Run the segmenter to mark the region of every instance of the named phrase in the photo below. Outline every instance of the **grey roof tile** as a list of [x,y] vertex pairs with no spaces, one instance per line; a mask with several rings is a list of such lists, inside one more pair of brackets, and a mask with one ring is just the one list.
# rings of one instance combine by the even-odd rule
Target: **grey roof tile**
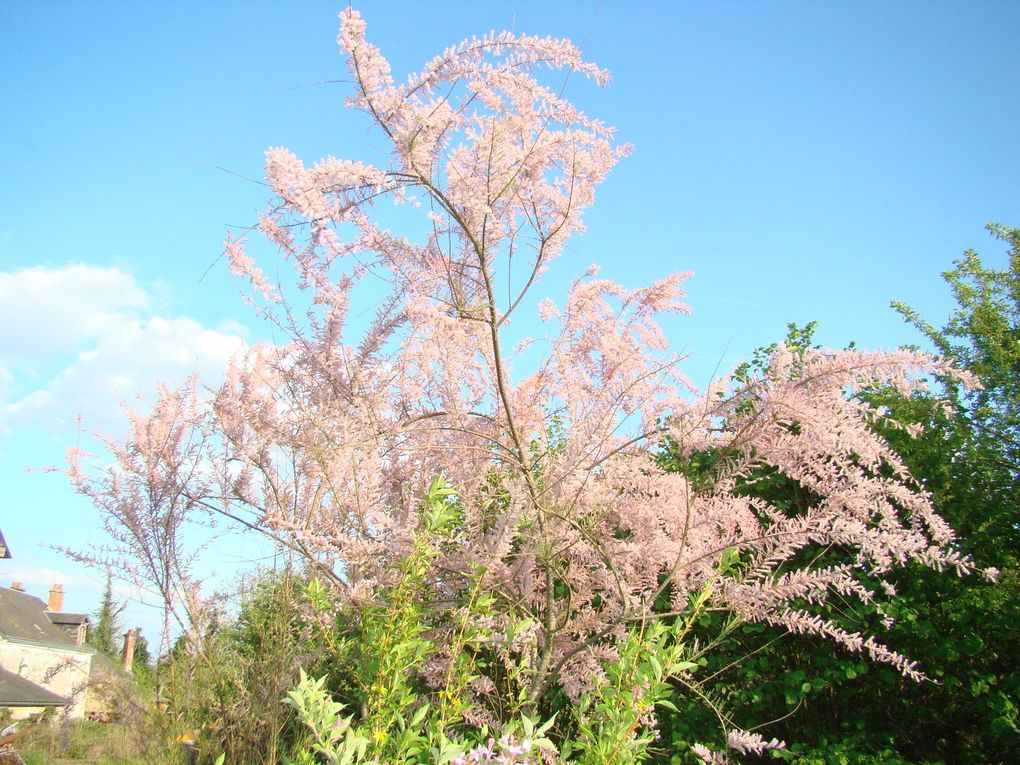
[[91,653],[92,649],[83,649],[62,629],[52,623],[46,614],[46,604],[39,598],[8,588],[0,587],[0,636],[6,638],[39,642]]
[[67,705],[67,700],[55,693],[11,672],[0,668],[0,707],[22,707],[63,706]]
[[51,623],[58,625],[71,625],[90,624],[90,617],[86,614],[63,612],[54,612],[46,611],[45,614]]

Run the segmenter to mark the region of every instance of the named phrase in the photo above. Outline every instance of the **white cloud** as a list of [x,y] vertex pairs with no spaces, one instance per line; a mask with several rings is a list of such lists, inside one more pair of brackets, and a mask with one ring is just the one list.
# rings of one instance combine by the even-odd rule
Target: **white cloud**
[[28,593],[45,600],[52,585],[57,584],[63,585],[66,591],[73,587],[81,587],[95,590],[98,584],[97,580],[87,574],[78,572],[73,573],[43,566],[33,567],[14,566],[4,568],[3,576],[7,581],[3,582],[3,586],[8,586],[12,583],[19,582],[23,585]]
[[148,295],[135,282],[133,276],[115,268],[103,268],[81,264],[69,264],[59,268],[37,266],[10,272],[0,272],[0,325],[5,328],[0,350],[0,357],[14,358],[22,362],[43,359],[73,351],[81,342],[101,336],[119,323],[127,312],[145,309],[149,302]]
[[176,386],[195,373],[209,385],[220,379],[227,360],[245,344],[238,327],[227,325],[222,329],[209,329],[190,317],[153,315],[147,310],[153,301],[131,276],[118,269],[74,264],[55,269],[36,267],[0,274],[0,319],[7,328],[18,327],[17,332],[6,331],[0,349],[0,426],[8,429],[31,425],[70,426],[81,413],[87,427],[115,434],[122,429],[121,402],[152,398],[157,382]]
[[[62,480],[32,481],[22,472],[23,466],[60,464],[65,446],[79,441],[75,423],[80,412],[86,431],[98,431],[122,440],[127,426],[120,402],[143,411],[154,398],[158,381],[174,387],[196,374],[205,386],[217,387],[229,359],[245,346],[245,328],[227,320],[208,326],[191,316],[173,315],[168,290],[157,285],[139,285],[131,275],[120,269],[71,264],[58,268],[35,267],[0,273],[0,445],[6,484],[0,492],[0,511],[16,507],[19,524],[5,530],[16,560],[0,562],[2,584],[21,580],[29,592],[44,598],[54,582],[65,584],[67,610],[94,610],[103,585],[101,572],[91,576],[75,563],[62,564],[45,542],[83,550],[96,530],[96,517]],[[146,607],[153,598],[128,584],[114,582],[117,596],[132,601],[125,623],[143,626],[152,640],[161,633],[159,609]],[[98,446],[86,436],[82,447]]]

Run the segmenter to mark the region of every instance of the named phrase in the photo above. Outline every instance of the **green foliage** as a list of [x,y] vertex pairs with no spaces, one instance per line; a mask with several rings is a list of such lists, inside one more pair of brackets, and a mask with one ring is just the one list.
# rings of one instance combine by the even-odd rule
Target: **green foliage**
[[[802,359],[805,351],[820,347],[813,344],[814,333],[818,325],[814,320],[801,327],[792,322],[787,324],[787,335],[784,341],[787,348]],[[774,343],[768,346],[758,348],[753,351],[751,360],[737,366],[733,374],[738,383],[747,384],[751,379],[752,372],[768,370],[771,358],[779,347],[779,343]]]
[[572,711],[577,719],[577,733],[574,739],[563,744],[563,756],[567,759],[574,755],[577,762],[586,765],[612,765],[637,762],[645,759],[648,749],[656,739],[655,710],[656,705],[673,706],[667,699],[672,689],[667,681],[699,668],[697,664],[686,660],[687,646],[671,638],[682,631],[679,621],[670,628],[662,621],[638,625],[631,629],[619,647],[620,659],[607,665],[604,677],[597,678],[593,692],[584,695]]
[[[944,276],[952,291],[958,306],[944,327],[938,330],[901,302],[892,305],[934,344],[947,359],[978,378],[981,388],[968,390],[952,379],[944,380],[947,394],[955,412],[951,417],[935,410],[930,401],[923,399],[904,406],[906,417],[931,419],[938,434],[949,442],[952,465],[943,467],[940,479],[959,479],[956,485],[939,487],[946,499],[952,501],[953,519],[965,545],[980,547],[989,565],[1015,565],[1020,544],[1020,525],[1016,510],[1017,480],[1020,472],[1020,288],[1020,230],[991,224],[988,231],[1010,246],[1007,269],[985,268],[976,252],[970,250]],[[939,445],[932,442],[928,452],[917,455],[932,462]],[[968,494],[969,511],[956,498]]]
[[[1008,269],[987,269],[972,251],[944,275],[958,304],[946,325],[939,330],[903,304],[893,304],[948,360],[979,378],[982,388],[970,390],[948,376],[937,393],[906,397],[885,389],[866,392],[869,402],[882,406],[887,418],[875,426],[901,456],[914,478],[930,492],[937,510],[958,532],[957,547],[982,567],[996,567],[1001,573],[997,586],[978,575],[961,578],[913,566],[894,580],[897,593],[883,612],[895,620],[884,641],[916,660],[931,680],[920,684],[905,679],[890,667],[865,663],[814,637],[786,635],[763,625],[741,624],[726,646],[708,656],[702,675],[714,685],[713,696],[741,728],[773,720],[768,733],[789,741],[789,748],[771,753],[773,758],[822,765],[854,763],[1001,763],[1011,761],[1020,749],[1018,710],[1020,703],[1020,596],[1017,565],[1020,552],[1020,395],[1020,230],[990,225],[990,231],[1010,247]],[[682,748],[693,741],[718,742],[715,716],[679,689],[674,697],[681,714],[662,714],[664,736],[676,749],[658,761],[683,762]],[[752,476],[744,490],[794,514],[816,500],[784,476],[772,473]],[[882,616],[873,605],[848,609],[838,598],[824,607],[823,614],[852,629],[877,624]],[[708,454],[672,464],[667,450],[664,463],[701,481],[710,480],[712,466],[726,455]],[[701,616],[695,635],[718,634],[724,617],[709,613]],[[812,323],[801,329],[791,324],[788,342],[795,348],[810,347]],[[773,349],[762,349],[741,371],[745,378],[766,363]],[[922,426],[916,438],[902,426]]]
[[[124,632],[120,617],[126,607],[125,603],[116,601],[113,595],[111,575],[108,573],[101,601],[99,607],[93,615],[93,622],[87,633],[87,642],[108,658],[119,663],[122,649],[122,639]],[[154,681],[153,657],[150,652],[147,639],[138,631],[135,636],[135,643],[131,671],[137,681],[147,687],[151,687]]]
[[116,602],[113,596],[111,575],[108,573],[100,605],[94,615],[94,623],[87,636],[89,644],[107,656],[115,659],[119,657],[120,649],[120,638],[123,630],[119,619],[125,608],[125,604]]
[[[434,749],[455,756],[485,732],[465,722],[471,684],[483,663],[502,660],[482,647],[491,643],[490,617],[497,604],[481,590],[481,569],[465,580],[464,603],[443,648],[451,658],[439,692],[430,692],[421,680],[421,670],[439,650],[429,636],[434,627],[431,604],[423,598],[425,579],[437,575],[432,565],[440,549],[459,533],[462,516],[456,492],[441,478],[433,482],[423,501],[419,530],[406,557],[399,562],[391,585],[380,590],[373,602],[337,608],[335,592],[320,580],[288,571],[262,574],[241,589],[236,617],[217,616],[197,639],[181,639],[160,665],[158,683],[166,714],[159,717],[160,738],[170,744],[183,735],[197,735],[201,763],[221,752],[228,763],[263,762],[317,762],[327,756],[349,757],[363,737],[386,762],[417,762]],[[511,661],[503,669],[509,716],[524,705],[522,666]],[[340,712],[345,709],[351,720],[350,734],[341,739],[331,737],[344,727]],[[526,620],[510,621],[508,639],[529,626]],[[328,731],[323,732],[319,723],[334,716]],[[297,684],[299,696],[286,692]]]
[[[326,676],[313,681],[302,673],[297,687],[288,694],[288,701],[313,736],[306,749],[298,754],[293,763],[315,762],[313,753],[333,764],[359,762],[366,756],[390,763],[412,763],[434,758],[438,762],[448,762],[471,742],[457,743],[448,737],[465,724],[463,716],[469,708],[465,696],[478,656],[468,645],[485,636],[480,618],[491,605],[491,598],[480,596],[477,587],[469,590],[463,619],[454,632],[449,652],[450,662],[444,673],[442,686],[433,699],[418,677],[437,649],[427,635],[431,628],[428,604],[422,600],[425,578],[434,575],[431,562],[438,556],[438,548],[455,533],[461,518],[455,490],[441,477],[433,481],[424,499],[419,530],[408,553],[398,565],[394,583],[378,593],[378,602],[362,605],[355,615],[345,614],[340,620],[349,634],[338,639],[329,620],[318,621],[349,687],[347,692],[357,713],[342,718],[346,704],[333,700],[326,690]],[[319,614],[328,613],[333,606],[330,592],[315,580],[306,587],[306,597]]]
[[297,679],[300,666],[322,671],[322,647],[306,639],[302,594],[306,579],[289,569],[261,574],[241,586],[237,601],[237,613],[234,618],[216,617],[200,639],[180,640],[158,669],[158,685],[165,711],[162,722],[163,738],[170,743],[185,735],[196,736],[201,762],[212,762],[213,754],[224,753],[227,763],[277,762],[305,736],[291,707],[284,702],[283,696]]
[[151,687],[154,681],[154,659],[149,648],[148,639],[139,631],[136,635],[136,640],[132,662],[132,672],[134,676],[140,683],[146,687]]
[[156,762],[167,765],[178,765],[171,753],[163,752],[158,760],[152,760],[130,727],[124,723],[102,724],[83,720],[79,721],[49,722],[40,730],[16,742],[14,747],[27,765],[49,765],[56,761],[78,761],[103,765],[141,765],[145,763]]
[[[527,667],[492,649],[493,635],[488,625],[499,604],[480,587],[484,571],[478,569],[467,579],[462,606],[446,633],[442,651],[447,660],[434,686],[424,684],[419,675],[440,650],[430,637],[434,630],[422,582],[438,574],[433,567],[437,551],[458,529],[460,515],[455,491],[440,478],[433,482],[425,498],[419,530],[405,558],[398,565],[394,582],[378,593],[376,602],[342,610],[334,619],[316,619],[331,647],[340,676],[311,678],[304,673],[286,699],[311,736],[289,761],[293,765],[327,762],[447,763],[462,758],[473,748],[492,757],[502,750],[507,762],[535,762],[540,749],[554,755],[558,747],[561,761],[600,765],[623,765],[643,761],[655,739],[655,706],[668,703],[671,678],[689,684],[698,664],[690,660],[690,645],[685,642],[688,620],[635,624],[617,644],[618,659],[607,663],[591,690],[572,705],[556,690],[539,706],[546,711],[541,719],[528,713],[535,708],[527,703]],[[504,682],[489,692],[503,696],[502,717],[491,722],[498,730],[477,723],[470,700],[480,670],[496,663],[502,663],[502,672],[490,673]],[[333,606],[328,589],[314,579],[304,591],[316,612],[324,615]],[[511,622],[501,641],[512,643],[516,632],[529,628],[528,622]],[[691,600],[695,618],[707,604],[707,590]],[[330,684],[339,684],[338,692],[330,692]],[[514,742],[528,745],[514,750]],[[338,638],[336,627],[346,633]]]
[[977,377],[982,387],[970,390],[950,379],[942,381],[951,409],[928,395],[905,400],[879,390],[871,395],[886,406],[892,419],[926,427],[917,440],[891,428],[882,429],[917,478],[924,481],[941,515],[958,531],[958,547],[981,567],[994,567],[1001,572],[997,586],[978,576],[961,579],[922,572],[899,583],[897,636],[935,682],[903,688],[896,705],[898,721],[916,720],[897,734],[898,750],[914,761],[1007,762],[1020,747],[1020,647],[1016,639],[1020,622],[1020,513],[1020,230],[991,225],[988,231],[1009,246],[1007,269],[985,268],[977,254],[970,250],[944,275],[958,306],[943,328],[936,329],[903,304],[893,305],[954,364]]
[[307,677],[302,669],[297,687],[288,693],[288,701],[296,711],[299,718],[312,732],[312,740],[305,750],[299,753],[297,760],[288,761],[294,765],[310,765],[317,761],[313,754],[317,754],[333,765],[348,765],[360,761],[364,756],[370,741],[366,735],[351,728],[352,717],[341,718],[344,704],[333,701],[324,689],[325,676],[316,680]]
[[[465,753],[472,746],[469,739],[453,741],[442,735],[438,737],[435,745],[428,749],[418,747],[402,748],[376,736],[369,736],[362,725],[355,724],[354,715],[343,717],[344,705],[334,701],[325,690],[325,678],[312,679],[302,674],[298,686],[288,694],[288,699],[297,712],[300,719],[311,730],[312,740],[295,758],[287,761],[287,765],[312,765],[321,761],[336,765],[351,765],[355,763],[380,761],[382,751],[389,750],[395,754],[396,760],[385,759],[386,762],[433,762],[441,765],[452,761]],[[517,724],[509,726],[501,744],[516,740],[515,734],[521,734],[529,744],[529,750],[554,752],[556,747],[544,736],[553,719],[538,728],[530,718],[524,718]],[[430,714],[435,714],[435,709],[424,703],[408,723],[409,728],[431,727]],[[508,759],[504,762],[523,762],[532,760]],[[487,731],[483,728],[479,735],[483,738]],[[494,749],[492,739],[487,748]]]

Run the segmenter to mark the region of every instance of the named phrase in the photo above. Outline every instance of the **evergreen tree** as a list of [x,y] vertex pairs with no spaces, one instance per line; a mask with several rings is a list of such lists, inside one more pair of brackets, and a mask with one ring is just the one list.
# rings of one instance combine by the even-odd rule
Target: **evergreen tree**
[[144,685],[150,684],[153,679],[154,668],[152,655],[149,649],[148,641],[140,631],[137,631],[132,664],[132,672],[137,680]]
[[119,619],[125,608],[125,604],[117,602],[113,596],[111,576],[108,574],[101,603],[94,615],[94,624],[90,634],[89,643],[98,650],[107,656],[115,658],[119,656],[120,650],[119,640],[122,633],[122,629]]

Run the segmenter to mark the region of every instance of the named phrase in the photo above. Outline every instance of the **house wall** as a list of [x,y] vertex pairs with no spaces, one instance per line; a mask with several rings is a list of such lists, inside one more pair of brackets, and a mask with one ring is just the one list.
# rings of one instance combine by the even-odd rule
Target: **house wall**
[[[85,709],[84,698],[91,670],[92,654],[43,646],[0,640],[0,667],[42,686],[59,695],[69,699],[67,715],[74,720],[83,717]],[[26,717],[32,710],[12,708],[15,717]]]
[[79,646],[85,645],[87,637],[87,624],[81,624],[77,625],[69,624],[57,624],[56,626],[64,632]]
[[[35,715],[41,714],[52,707],[0,707],[3,710],[8,713],[10,721],[14,721],[26,719]],[[61,712],[61,708],[56,708],[57,713]],[[0,763],[2,763],[3,759],[0,759]]]

